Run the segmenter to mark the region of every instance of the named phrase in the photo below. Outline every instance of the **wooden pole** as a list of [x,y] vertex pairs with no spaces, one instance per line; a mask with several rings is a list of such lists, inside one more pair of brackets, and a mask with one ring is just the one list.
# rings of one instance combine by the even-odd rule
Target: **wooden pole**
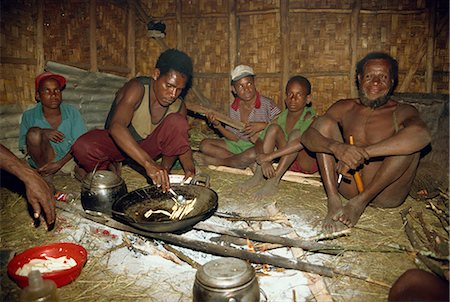
[[350,85],[351,97],[353,98],[357,97],[357,88],[355,84],[356,76],[357,52],[357,44],[359,36],[359,18],[361,7],[361,0],[355,0],[352,10],[351,19],[351,26],[350,30],[351,40],[350,51],[351,55],[350,74]]
[[128,12],[127,16],[128,20],[127,29],[127,64],[130,71],[128,74],[128,78],[132,78],[136,75],[135,52],[135,34],[136,30],[135,25],[136,16],[135,5],[135,0],[128,0]]
[[[420,65],[427,51],[427,45],[426,41],[429,39],[425,38],[421,46],[417,51],[417,55],[415,59],[413,65],[412,63],[403,81],[399,87],[398,92],[406,92],[412,79]],[[441,20],[441,21],[437,27],[435,34],[437,36],[448,22],[448,14],[447,17]]]
[[214,114],[218,120],[230,126],[239,130],[243,129],[246,125],[244,123],[238,120],[235,120],[224,114],[220,112],[214,110],[209,107],[209,108],[204,107],[200,105],[190,102],[185,102],[186,106],[188,110],[198,113],[203,114],[210,112]]
[[90,62],[90,71],[93,72],[97,72],[98,68],[97,63],[98,65],[97,53],[96,32],[96,0],[90,0],[89,3],[89,15],[90,17],[89,30]]
[[251,231],[247,230],[235,229],[229,229],[219,225],[204,222],[200,222],[194,225],[194,229],[210,232],[226,235],[242,238],[247,238],[254,241],[269,243],[279,244],[285,247],[296,247],[301,248],[304,250],[313,251],[315,252],[336,255],[345,251],[344,247],[329,245],[324,244],[315,242],[316,241],[303,240],[300,238],[295,238],[295,239],[284,237],[266,234],[261,234]]
[[236,1],[234,0],[229,0],[229,6],[228,4],[229,10],[229,57],[230,73],[238,62],[237,57],[238,48],[237,45],[237,26],[236,5]]
[[[36,74],[40,74],[43,70],[45,65],[44,50],[43,33],[44,29],[43,22],[44,22],[43,17],[43,0],[38,0],[37,22],[36,25]],[[31,99],[34,99],[34,95],[33,98]]]
[[284,96],[285,86],[289,78],[289,39],[290,35],[289,30],[289,0],[281,0],[280,5],[280,33],[281,41],[282,73],[280,85],[280,92],[279,99],[282,104],[278,104],[280,108],[285,108],[284,100]]
[[177,0],[176,5],[176,31],[177,35],[176,38],[177,44],[177,48],[182,49],[183,41],[182,21],[182,17],[181,19],[182,13],[182,2],[181,0]]
[[435,37],[436,9],[437,1],[432,0],[427,2],[430,6],[428,9],[428,34],[426,62],[426,77],[425,81],[426,85],[426,93],[432,93],[434,64],[434,47]]

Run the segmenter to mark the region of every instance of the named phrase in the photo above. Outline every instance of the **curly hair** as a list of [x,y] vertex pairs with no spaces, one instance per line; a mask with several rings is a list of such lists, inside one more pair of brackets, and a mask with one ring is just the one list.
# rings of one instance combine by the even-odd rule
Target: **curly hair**
[[[394,81],[394,87],[397,83],[398,79],[398,62],[392,57],[389,54],[381,52],[372,52],[368,54],[357,63],[356,68],[356,77],[357,77],[363,73],[365,64],[370,60],[377,59],[381,59],[385,60],[389,63],[390,67],[390,75],[391,77]],[[356,80],[357,84],[359,84],[357,78]]]
[[160,54],[155,67],[159,69],[162,76],[172,70],[179,72],[187,76],[189,82],[192,77],[193,73],[193,66],[191,58],[185,53],[179,50],[175,49],[169,49]]
[[296,75],[296,76],[291,77],[288,81],[286,85],[286,91],[287,93],[287,88],[291,83],[296,82],[305,86],[307,95],[310,95],[311,93],[311,85],[310,81],[306,78],[300,75]]

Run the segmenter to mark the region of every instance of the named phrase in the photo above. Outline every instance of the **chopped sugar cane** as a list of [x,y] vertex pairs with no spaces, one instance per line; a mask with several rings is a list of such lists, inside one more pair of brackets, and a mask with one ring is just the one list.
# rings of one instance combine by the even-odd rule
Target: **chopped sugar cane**
[[191,200],[186,200],[186,204],[180,204],[175,200],[174,199],[175,203],[171,210],[172,210],[172,213],[169,212],[165,210],[153,210],[151,209],[147,211],[144,215],[145,218],[149,218],[151,215],[159,213],[168,216],[171,220],[175,220],[176,219],[180,220],[191,212],[194,208],[194,206],[196,202],[196,198],[195,198]]
[[57,258],[46,256],[45,255],[45,259],[31,259],[31,261],[27,263],[18,269],[17,268],[16,274],[22,276],[27,276],[33,270],[38,270],[42,273],[48,273],[56,271],[65,270],[69,269],[77,265],[76,261],[72,258],[68,258],[67,256],[62,256]]
[[149,218],[152,214],[155,214],[160,213],[170,217],[172,214],[170,212],[163,210],[153,210],[151,209],[147,211],[144,215],[145,218]]

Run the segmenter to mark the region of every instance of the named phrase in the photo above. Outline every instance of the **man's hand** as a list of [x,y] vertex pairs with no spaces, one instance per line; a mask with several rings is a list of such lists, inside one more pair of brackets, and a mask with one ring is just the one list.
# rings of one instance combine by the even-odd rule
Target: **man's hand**
[[243,129],[240,131],[248,137],[251,137],[257,133],[261,131],[265,128],[267,124],[262,122],[248,122],[247,124],[246,122],[244,129]]
[[47,182],[36,173],[30,173],[24,181],[26,187],[26,191],[27,199],[29,203],[33,209],[34,213],[34,218],[37,219],[41,216],[41,208],[44,212],[47,225],[51,225],[54,224],[56,215],[55,210],[55,200],[51,193],[51,190],[48,185]]
[[270,156],[269,158],[268,154],[260,153],[262,154],[257,154],[256,159],[257,164],[261,165],[266,162],[271,161]]
[[49,139],[47,140],[51,141],[55,143],[58,143],[63,141],[65,136],[64,135],[62,132],[52,129],[43,129],[44,131],[44,135]]
[[215,128],[216,128],[221,125],[221,122],[218,120],[217,119],[214,113],[210,112],[208,112],[207,111],[206,116],[208,120],[209,124]]
[[170,182],[168,174],[168,171],[158,165],[148,163],[145,167],[146,172],[148,176],[152,179],[153,184],[160,188],[165,192],[169,191],[170,187]]
[[348,172],[348,169],[356,170],[360,165],[364,163],[364,161],[369,159],[370,157],[364,148],[348,144],[335,142],[330,148],[335,156],[338,160],[338,161],[342,161],[344,165],[338,165],[338,171],[342,174]]

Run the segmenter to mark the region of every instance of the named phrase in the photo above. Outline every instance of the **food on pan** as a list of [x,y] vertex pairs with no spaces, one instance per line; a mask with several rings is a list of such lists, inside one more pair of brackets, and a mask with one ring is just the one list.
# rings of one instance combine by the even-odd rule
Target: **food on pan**
[[178,203],[175,199],[175,203],[172,208],[172,212],[169,212],[165,210],[155,210],[151,209],[146,212],[145,212],[144,216],[145,218],[149,218],[152,214],[156,214],[159,213],[167,216],[172,220],[176,220],[176,219],[180,220],[191,212],[194,208],[194,206],[196,202],[196,198],[190,200],[186,200],[186,202],[182,204]]
[[21,267],[17,269],[16,274],[22,276],[27,276],[33,270],[38,270],[42,273],[48,273],[56,271],[64,270],[69,269],[77,265],[76,261],[72,258],[68,258],[67,256],[62,256],[57,258],[46,256],[45,255],[45,259],[30,259],[32,260]]

